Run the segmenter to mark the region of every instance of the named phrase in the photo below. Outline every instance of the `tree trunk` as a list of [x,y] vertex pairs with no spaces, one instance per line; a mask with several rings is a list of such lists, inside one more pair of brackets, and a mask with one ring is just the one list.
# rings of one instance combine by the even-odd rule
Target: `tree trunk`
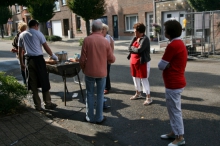
[[88,20],[86,20],[86,28],[87,36],[91,35],[90,34],[90,21]]
[[47,23],[43,22],[41,23],[40,24],[40,30],[44,35],[48,35],[48,30],[46,26],[46,24]]
[[1,28],[1,32],[2,38],[4,38],[3,29],[3,25],[2,23],[0,30]]

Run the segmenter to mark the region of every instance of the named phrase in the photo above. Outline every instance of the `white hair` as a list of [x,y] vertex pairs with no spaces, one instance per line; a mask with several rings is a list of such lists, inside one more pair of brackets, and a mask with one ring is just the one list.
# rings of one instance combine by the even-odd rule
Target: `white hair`
[[92,32],[100,31],[102,28],[102,21],[99,19],[95,20],[92,22]]
[[108,32],[109,29],[108,25],[107,25],[103,23],[102,26],[102,28],[105,28]]

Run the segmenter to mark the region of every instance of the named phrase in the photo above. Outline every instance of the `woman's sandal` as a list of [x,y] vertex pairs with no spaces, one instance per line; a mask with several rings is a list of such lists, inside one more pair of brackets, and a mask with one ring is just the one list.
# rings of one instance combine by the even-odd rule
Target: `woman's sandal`
[[136,94],[129,99],[131,100],[135,100],[142,97],[140,93],[139,95],[137,94]]
[[143,104],[144,105],[150,105],[153,101],[151,97],[150,98],[146,98],[146,99]]

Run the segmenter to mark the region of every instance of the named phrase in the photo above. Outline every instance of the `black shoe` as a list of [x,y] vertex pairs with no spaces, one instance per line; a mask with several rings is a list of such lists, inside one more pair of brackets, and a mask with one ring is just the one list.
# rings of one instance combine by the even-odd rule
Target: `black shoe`
[[96,124],[102,124],[105,120],[106,122],[106,116],[103,116],[103,120],[99,122],[96,122]]
[[45,109],[52,109],[52,110],[56,108],[58,106],[56,104],[52,103],[48,105],[45,105]]
[[35,108],[36,110],[37,111],[41,113],[44,113],[46,111],[42,108]]
[[103,105],[103,109],[107,109],[111,107],[109,106],[104,103]]

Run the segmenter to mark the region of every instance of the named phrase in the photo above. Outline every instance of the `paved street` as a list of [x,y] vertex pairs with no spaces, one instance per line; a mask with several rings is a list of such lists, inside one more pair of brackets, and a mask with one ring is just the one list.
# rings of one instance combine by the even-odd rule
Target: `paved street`
[[[160,140],[160,135],[170,132],[170,127],[168,115],[165,103],[164,92],[164,87],[161,72],[157,68],[157,64],[161,57],[162,53],[151,54],[151,70],[149,79],[151,87],[151,95],[153,98],[153,104],[149,106],[143,106],[143,99],[132,101],[129,98],[135,93],[132,79],[130,75],[129,61],[127,59],[128,52],[124,48],[128,42],[127,41],[116,44],[115,50],[116,62],[111,67],[111,82],[112,88],[109,94],[105,96],[109,99],[110,108],[104,111],[104,115],[107,116],[107,120],[101,125],[92,124],[84,122],[85,112],[85,105],[82,101],[79,85],[73,82],[73,78],[67,78],[67,85],[69,92],[67,100],[67,106],[64,106],[63,97],[63,84],[62,77],[50,73],[51,93],[53,102],[59,105],[55,111],[49,111],[53,115],[49,117],[60,125],[64,129],[76,134],[80,137],[93,144],[99,146],[111,146],[115,145],[130,146],[161,146],[166,145],[172,141]],[[185,129],[185,136],[186,144],[190,146],[202,146],[219,145],[220,141],[220,82],[220,61],[204,60],[192,60],[187,63],[186,73],[187,85],[182,95],[182,107]],[[19,66],[13,54],[9,52],[11,45],[10,41],[0,41],[0,70],[5,71],[9,74],[14,75],[17,79],[21,81],[21,76],[19,70]],[[70,58],[72,56],[76,53],[80,53],[80,48],[76,44],[71,47],[71,44],[59,46],[57,43],[48,44],[54,52],[65,50]],[[78,98],[72,98],[73,93],[78,93]],[[29,103],[33,103],[32,99],[28,99]],[[84,94],[85,97],[85,86],[83,86]]]

